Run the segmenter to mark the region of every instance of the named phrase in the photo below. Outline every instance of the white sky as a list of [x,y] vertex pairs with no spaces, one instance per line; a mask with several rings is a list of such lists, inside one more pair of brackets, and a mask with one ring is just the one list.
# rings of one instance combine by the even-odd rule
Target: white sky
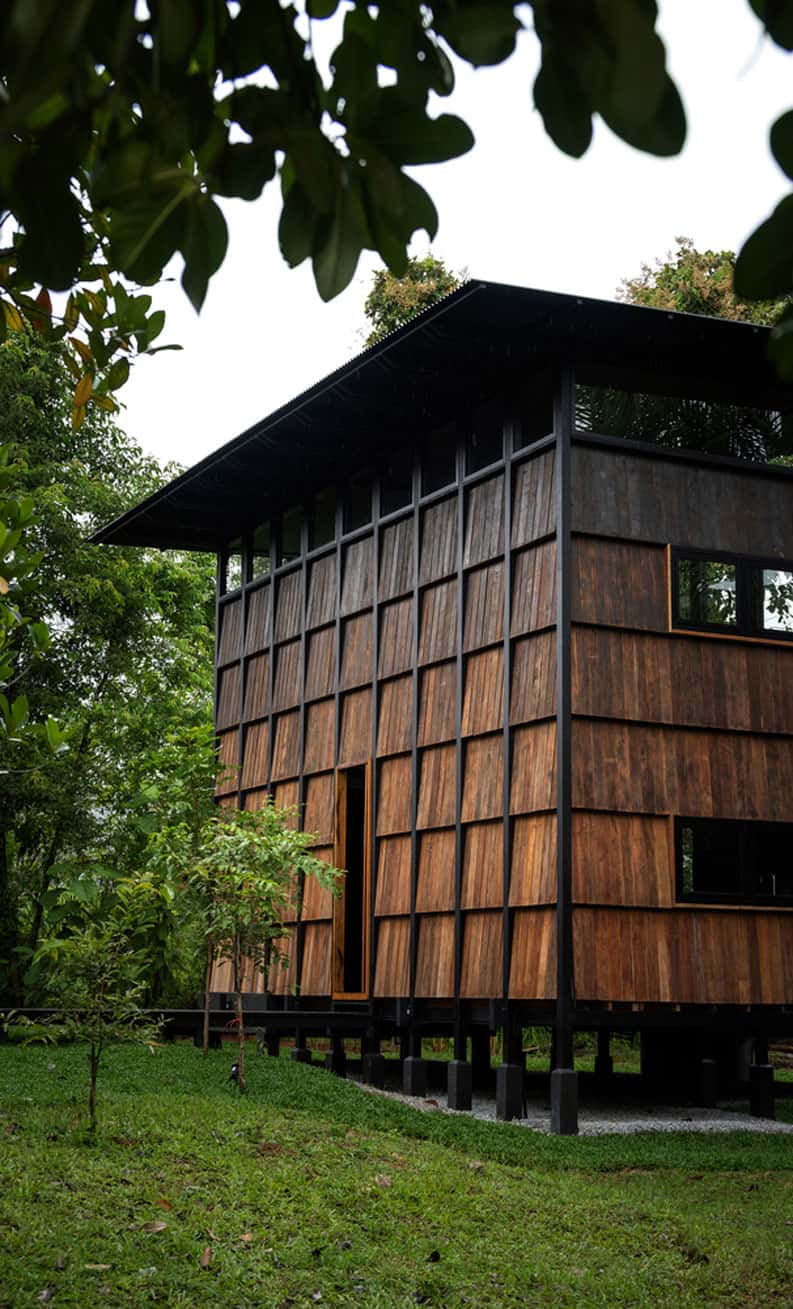
[[[761,29],[746,0],[661,0],[659,29],[666,43],[670,69],[684,98],[689,124],[688,143],[680,158],[660,161],[623,145],[598,122],[593,143],[583,160],[573,161],[552,146],[533,107],[531,89],[538,65],[537,41],[526,31],[512,60],[497,69],[473,71],[460,64],[454,96],[438,102],[438,112],[457,112],[472,125],[475,149],[458,161],[414,170],[436,203],[441,225],[433,249],[452,269],[468,268],[469,276],[612,299],[621,280],[672,248],[676,235],[689,235],[700,248],[736,248],[790,187],[768,149],[768,127],[791,103],[791,59],[770,42],[760,43]],[[168,311],[161,342],[178,341],[184,349],[139,360],[119,397],[126,406],[119,421],[149,452],[190,465],[334,369],[362,349],[363,303],[377,257],[366,254],[350,287],[327,306],[319,299],[308,262],[290,272],[277,250],[280,189],[272,182],[258,203],[224,202],[230,236],[229,252],[197,318],[176,282],[154,290],[156,305]],[[413,250],[422,255],[427,241],[420,237]]]

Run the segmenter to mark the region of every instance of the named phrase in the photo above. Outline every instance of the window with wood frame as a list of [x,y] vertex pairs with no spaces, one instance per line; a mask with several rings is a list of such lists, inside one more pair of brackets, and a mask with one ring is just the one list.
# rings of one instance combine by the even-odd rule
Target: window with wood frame
[[793,904],[793,823],[711,819],[678,817],[676,824],[677,900],[723,903]]
[[371,764],[337,771],[334,855],[334,864],[345,872],[339,895],[335,898],[333,908],[333,994],[335,998],[365,999],[368,995],[370,945],[369,941],[371,884],[370,856],[371,834]]
[[673,550],[672,555],[672,624],[674,628],[778,640],[793,640],[793,562],[693,551]]

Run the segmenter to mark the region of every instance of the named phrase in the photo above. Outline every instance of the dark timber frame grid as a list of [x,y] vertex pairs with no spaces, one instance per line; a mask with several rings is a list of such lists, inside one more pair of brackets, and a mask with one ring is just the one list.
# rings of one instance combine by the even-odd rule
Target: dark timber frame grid
[[[422,1035],[453,1035],[457,1077],[494,1030],[505,1036],[498,1106],[508,1116],[519,1111],[523,1027],[553,1027],[552,1125],[560,1133],[576,1129],[575,1031],[598,1029],[603,1067],[610,1030],[642,1030],[648,1069],[670,1064],[662,1041],[687,1032],[681,1066],[793,1028],[793,908],[781,903],[680,899],[675,820],[793,824],[793,644],[775,631],[679,628],[673,608],[674,558],[737,561],[739,569],[786,569],[793,556],[793,470],[575,429],[576,378],[646,392],[649,376],[673,395],[772,409],[790,408],[791,396],[769,374],[762,331],[474,283],[401,330],[104,533],[105,540],[219,548],[216,713],[220,758],[235,770],[218,781],[221,804],[295,804],[323,859],[344,863],[347,781],[367,776],[359,988],[344,978],[345,906],[311,884],[295,887],[289,968],[256,980],[246,1002],[272,1030],[358,1032],[375,1059],[380,1036],[397,1033],[420,1086]],[[226,550],[242,541],[242,587],[225,593]],[[252,576],[266,533],[253,532],[271,523],[270,571]],[[315,536],[311,523],[322,498],[323,529]],[[213,986],[222,996],[228,981],[220,970]]]

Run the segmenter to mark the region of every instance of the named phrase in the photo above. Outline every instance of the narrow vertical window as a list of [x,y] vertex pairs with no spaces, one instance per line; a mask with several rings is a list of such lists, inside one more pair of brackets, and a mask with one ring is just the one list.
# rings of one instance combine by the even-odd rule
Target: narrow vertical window
[[336,822],[334,863],[346,871],[341,891],[334,903],[333,928],[333,995],[364,997],[368,991],[369,925],[369,768],[364,766],[337,772]]
[[269,574],[271,565],[271,535],[269,522],[259,525],[254,531],[252,543],[251,570],[253,579]]
[[224,556],[221,580],[221,593],[227,593],[240,588],[242,584],[242,542],[238,539],[230,544]]

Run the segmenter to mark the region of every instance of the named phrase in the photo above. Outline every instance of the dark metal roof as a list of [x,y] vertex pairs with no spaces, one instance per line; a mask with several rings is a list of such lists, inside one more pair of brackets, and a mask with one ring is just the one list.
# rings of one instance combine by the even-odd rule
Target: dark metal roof
[[213,550],[311,492],[356,470],[382,452],[470,411],[478,402],[530,376],[536,368],[561,357],[573,362],[586,382],[602,381],[673,393],[717,394],[726,399],[770,407],[790,407],[793,392],[779,382],[766,359],[768,330],[752,325],[485,282],[469,282],[231,441],[95,534],[93,542]]

